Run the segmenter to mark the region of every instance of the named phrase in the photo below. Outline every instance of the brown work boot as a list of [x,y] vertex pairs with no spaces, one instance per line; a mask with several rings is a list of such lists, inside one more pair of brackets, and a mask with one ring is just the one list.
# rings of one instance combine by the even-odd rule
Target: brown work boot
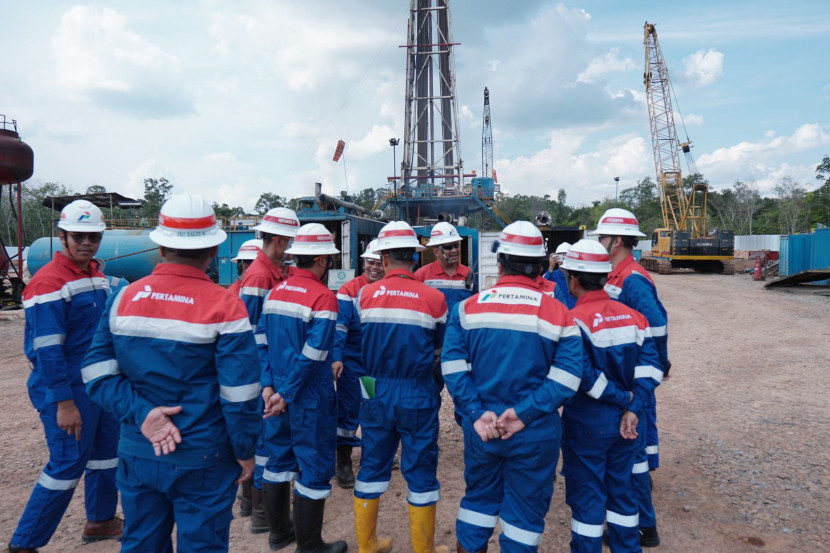
[[108,540],[116,540],[121,538],[123,533],[123,520],[117,517],[111,519],[99,522],[87,521],[82,534],[82,543],[86,544],[99,541]]

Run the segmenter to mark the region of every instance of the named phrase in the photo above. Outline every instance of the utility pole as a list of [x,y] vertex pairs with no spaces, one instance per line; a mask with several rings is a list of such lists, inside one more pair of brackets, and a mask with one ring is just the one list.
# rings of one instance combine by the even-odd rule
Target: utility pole
[[615,196],[615,207],[618,207],[619,204],[618,199],[619,196],[618,191],[618,187],[620,178],[618,177],[614,177],[615,184],[616,189]]

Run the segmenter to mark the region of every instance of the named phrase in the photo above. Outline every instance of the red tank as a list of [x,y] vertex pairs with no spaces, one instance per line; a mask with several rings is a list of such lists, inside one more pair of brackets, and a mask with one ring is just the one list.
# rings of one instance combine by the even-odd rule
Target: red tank
[[22,182],[30,178],[33,174],[33,149],[21,140],[17,132],[9,129],[0,128],[0,184],[14,184]]

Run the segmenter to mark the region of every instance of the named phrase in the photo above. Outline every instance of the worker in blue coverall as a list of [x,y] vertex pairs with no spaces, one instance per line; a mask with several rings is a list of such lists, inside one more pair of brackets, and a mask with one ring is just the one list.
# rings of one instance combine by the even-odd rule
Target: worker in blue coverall
[[360,553],[387,552],[393,546],[389,537],[378,538],[376,530],[380,496],[388,489],[394,457],[399,444],[402,450],[400,468],[408,487],[407,497],[412,549],[417,553],[445,552],[447,547],[434,545],[436,503],[440,498],[440,487],[437,477],[440,388],[435,376],[446,324],[447,310],[443,294],[416,280],[412,270],[418,252],[424,249],[412,228],[404,221],[393,221],[384,226],[378,235],[376,250],[381,256],[385,273],[384,279],[366,285],[360,292],[357,303],[361,326],[363,362],[366,375],[361,380],[364,401],[361,406],[360,421],[362,436],[361,462],[354,489],[355,526]]
[[564,273],[560,267],[571,244],[567,242],[562,242],[556,248],[554,253],[550,255],[548,270],[543,274],[543,278],[556,284],[563,292],[563,298],[567,307],[571,310],[576,303],[576,299],[568,291],[567,279]]
[[584,364],[581,336],[565,306],[541,291],[535,281],[546,259],[543,238],[538,228],[526,221],[517,221],[504,228],[497,242],[499,279],[495,287],[482,291],[460,304],[449,320],[441,362],[445,381],[456,407],[463,417],[466,494],[461,501],[456,520],[457,550],[462,553],[484,552],[497,522],[501,523],[500,549],[504,552],[537,552],[543,534],[546,514],[551,501],[561,436],[561,421],[557,411],[578,389]]
[[578,301],[571,313],[582,333],[587,358],[580,389],[563,410],[564,431],[562,449],[567,504],[571,507],[571,552],[576,553],[600,553],[602,549],[603,522],[608,521],[610,551],[616,553],[636,553],[641,552],[638,507],[634,493],[632,471],[635,459],[646,443],[644,409],[649,397],[662,378],[658,353],[645,316],[610,298],[603,288],[611,268],[608,253],[597,241],[584,239],[577,242],[568,252],[562,266],[566,271],[571,291]]
[[[253,227],[262,240],[260,249],[240,282],[239,294],[246,307],[252,327],[256,330],[262,311],[263,299],[267,293],[288,276],[284,264],[285,252],[300,226],[296,213],[288,208],[278,207],[268,211],[257,226]],[[257,444],[256,466],[251,488],[243,485],[241,491],[241,507],[247,507],[250,497],[251,513],[250,530],[254,535],[270,531],[269,544],[281,541],[280,530],[273,524],[280,524],[275,514],[269,513],[264,495],[267,491],[262,487],[262,476],[268,454],[262,437]]]
[[439,290],[444,294],[449,314],[458,303],[468,298],[478,290],[472,270],[460,262],[462,239],[456,228],[452,224],[443,221],[438,223],[432,228],[430,238],[426,246],[431,247],[437,260],[418,269],[415,273],[415,278],[429,286]]
[[[348,547],[344,541],[325,543],[321,535],[326,498],[331,495],[331,479],[334,475],[336,439],[336,399],[329,357],[333,342],[337,315],[337,299],[323,282],[332,264],[332,257],[338,252],[327,229],[318,222],[301,226],[295,236],[293,244],[285,253],[293,255],[297,266],[293,275],[272,289],[265,298],[257,332],[263,365],[262,382],[266,422],[265,443],[268,454],[263,480],[268,511],[278,517],[277,540],[271,541],[271,550],[278,550],[296,539],[298,553],[344,553]],[[291,482],[295,477],[293,531],[289,515]]]
[[338,485],[344,488],[353,488],[355,480],[351,456],[352,448],[360,445],[360,440],[357,436],[361,398],[359,377],[365,375],[361,355],[360,321],[354,304],[362,287],[383,278],[384,272],[380,256],[373,250],[377,242],[372,240],[361,257],[364,261],[363,274],[344,284],[337,292],[338,312],[334,344],[332,350],[332,371],[337,383],[337,451],[336,474]]
[[[663,372],[664,378],[668,379],[670,367],[667,350],[668,337],[667,326],[667,313],[659,298],[655,284],[646,270],[635,261],[632,251],[639,238],[646,236],[639,230],[637,218],[629,211],[619,208],[611,208],[602,215],[596,229],[591,234],[599,236],[599,241],[609,253],[612,269],[604,289],[612,299],[619,301],[643,314],[648,321],[660,358],[660,368]],[[648,396],[645,409],[646,425],[646,440],[644,450],[639,454],[633,470],[640,515],[641,544],[645,547],[654,547],[660,544],[655,510],[652,500],[652,486],[649,472],[658,469],[659,459],[656,397],[653,393]]]
[[107,279],[93,261],[106,227],[101,210],[86,200],[75,200],[63,208],[58,225],[61,248],[54,259],[37,272],[22,293],[25,316],[24,350],[33,368],[28,381],[29,396],[42,421],[49,450],[49,461],[34,487],[28,503],[10,542],[9,552],[27,552],[46,545],[60,522],[81,477],[85,476],[85,504],[87,520],[82,536],[84,543],[106,539],[119,539],[124,524],[114,516],[118,500],[115,479],[117,461],[118,421],[89,400],[81,380],[81,363],[103,312],[110,289]]
[[230,522],[237,483],[253,476],[255,444],[261,428],[259,369],[253,334],[245,309],[239,298],[213,283],[205,273],[226,235],[218,225],[210,204],[200,197],[181,193],[170,198],[161,208],[158,227],[148,235],[159,247],[164,262],[155,267],[152,274],[128,286],[110,300],[83,365],[82,374],[90,398],[121,420],[118,483],[125,520],[121,552],[173,552],[171,533],[176,526],[178,552],[228,552]]

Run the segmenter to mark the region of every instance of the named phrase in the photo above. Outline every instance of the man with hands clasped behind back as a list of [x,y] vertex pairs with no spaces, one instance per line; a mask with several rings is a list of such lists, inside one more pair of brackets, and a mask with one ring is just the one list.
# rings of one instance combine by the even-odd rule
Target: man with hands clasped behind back
[[544,528],[544,519],[551,500],[561,435],[561,422],[557,410],[579,389],[584,360],[581,336],[565,306],[542,291],[536,281],[547,258],[542,235],[538,228],[524,220],[507,225],[497,243],[499,279],[495,287],[478,293],[460,304],[450,317],[443,346],[442,371],[446,385],[461,416],[465,443],[464,459],[467,490],[459,508],[456,525],[459,553],[484,552],[497,522],[501,522],[500,548],[505,552],[537,552]]

